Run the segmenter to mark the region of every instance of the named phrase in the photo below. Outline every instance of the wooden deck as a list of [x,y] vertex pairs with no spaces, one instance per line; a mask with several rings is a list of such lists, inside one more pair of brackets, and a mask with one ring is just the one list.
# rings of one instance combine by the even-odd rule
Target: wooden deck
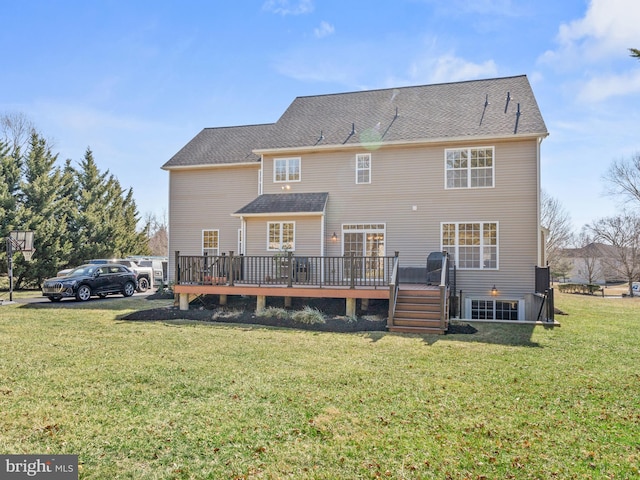
[[174,292],[178,294],[199,295],[237,295],[260,296],[287,297],[332,298],[377,299],[389,299],[389,287],[367,287],[359,286],[354,288],[344,287],[331,287],[301,286],[289,287],[285,285],[258,285],[238,284],[233,286],[225,285],[192,285],[183,284],[174,286]]

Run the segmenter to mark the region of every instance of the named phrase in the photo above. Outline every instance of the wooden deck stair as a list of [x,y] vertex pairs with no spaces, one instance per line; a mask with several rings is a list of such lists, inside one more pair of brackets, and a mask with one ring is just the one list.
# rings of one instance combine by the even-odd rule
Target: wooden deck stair
[[392,332],[397,332],[423,334],[444,334],[448,326],[448,321],[442,326],[441,317],[441,307],[440,290],[436,287],[408,287],[402,286],[398,291],[395,312],[388,326],[388,330]]

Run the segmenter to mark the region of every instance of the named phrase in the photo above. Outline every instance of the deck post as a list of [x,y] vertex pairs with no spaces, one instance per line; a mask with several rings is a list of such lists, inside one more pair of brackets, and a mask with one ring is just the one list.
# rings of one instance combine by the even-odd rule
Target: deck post
[[179,310],[184,311],[189,310],[189,294],[185,293],[181,293],[183,294],[178,294],[179,298]]
[[[355,289],[355,282],[354,261],[354,254],[352,251],[349,256],[349,262],[350,282],[350,287],[351,289]],[[354,307],[354,316],[355,314],[355,305]]]
[[219,304],[222,305],[227,305],[227,295],[225,294],[220,294],[219,297]]
[[355,317],[356,315],[356,299],[354,298],[347,298],[346,301],[346,316],[349,317]]
[[261,312],[265,309],[266,305],[266,296],[262,295],[258,295],[257,297],[256,306],[256,314]]
[[227,276],[227,280],[230,286],[234,286],[234,280],[235,282],[234,273],[234,251],[230,251],[229,254],[229,270]]
[[363,311],[367,311],[369,307],[369,299],[365,298],[361,299],[361,308]]
[[284,297],[284,307],[287,308],[291,308],[292,304],[292,297]]
[[179,285],[180,283],[180,270],[179,263],[180,251],[175,251],[175,269],[174,273],[175,283]]
[[293,277],[294,268],[293,267],[293,255],[292,251],[288,251],[287,254],[287,270],[288,268],[287,277],[287,287],[291,288],[292,287]]

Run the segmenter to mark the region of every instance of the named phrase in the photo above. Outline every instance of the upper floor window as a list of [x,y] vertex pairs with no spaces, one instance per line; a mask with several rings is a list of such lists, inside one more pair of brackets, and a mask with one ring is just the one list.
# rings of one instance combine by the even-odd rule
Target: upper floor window
[[267,222],[267,236],[268,234],[267,250],[272,251],[290,250],[295,251],[295,222]]
[[356,184],[367,184],[371,183],[371,156],[370,152],[365,154],[356,154]]
[[494,186],[494,147],[476,147],[472,148],[445,149],[446,184],[445,188],[449,189],[458,188],[481,188]]
[[296,182],[301,180],[301,161],[300,157],[296,157],[292,158],[278,158],[274,159],[274,182]]
[[458,269],[498,269],[498,224],[493,222],[479,222],[477,223],[443,223],[441,227],[442,249],[453,253]]
[[215,256],[219,256],[219,230],[202,230],[202,247],[203,255]]

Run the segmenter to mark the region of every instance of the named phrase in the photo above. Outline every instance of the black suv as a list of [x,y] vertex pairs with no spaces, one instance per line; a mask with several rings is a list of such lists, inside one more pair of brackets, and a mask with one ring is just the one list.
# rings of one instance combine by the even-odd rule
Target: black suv
[[76,268],[64,276],[51,278],[44,281],[42,289],[42,295],[48,297],[51,301],[56,302],[67,297],[74,297],[79,301],[87,301],[93,294],[103,298],[110,294],[121,294],[127,297],[132,296],[137,287],[137,275],[126,267],[118,264],[88,264]]

